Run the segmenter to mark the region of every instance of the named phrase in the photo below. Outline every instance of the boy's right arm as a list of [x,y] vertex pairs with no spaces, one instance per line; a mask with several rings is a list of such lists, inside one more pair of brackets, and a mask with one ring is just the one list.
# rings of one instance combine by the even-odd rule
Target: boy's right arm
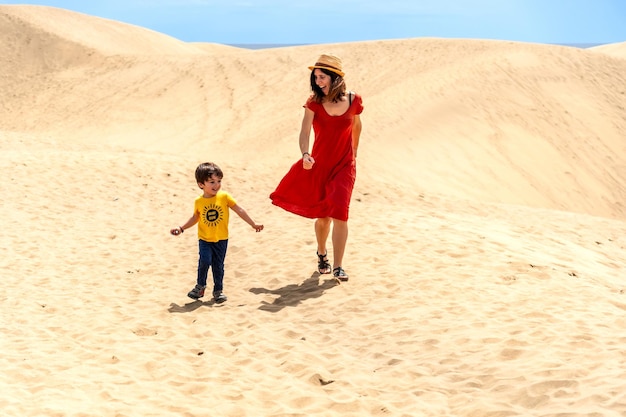
[[199,218],[196,212],[194,215],[187,220],[183,225],[176,228],[171,229],[170,232],[172,235],[177,236],[181,234],[187,229],[191,227],[197,223]]

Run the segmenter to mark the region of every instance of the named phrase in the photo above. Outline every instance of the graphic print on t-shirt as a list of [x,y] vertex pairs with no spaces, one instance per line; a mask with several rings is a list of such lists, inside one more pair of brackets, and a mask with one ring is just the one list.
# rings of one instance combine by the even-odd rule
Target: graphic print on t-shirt
[[214,204],[204,207],[202,215],[203,223],[207,225],[212,227],[216,227],[223,219],[223,208]]

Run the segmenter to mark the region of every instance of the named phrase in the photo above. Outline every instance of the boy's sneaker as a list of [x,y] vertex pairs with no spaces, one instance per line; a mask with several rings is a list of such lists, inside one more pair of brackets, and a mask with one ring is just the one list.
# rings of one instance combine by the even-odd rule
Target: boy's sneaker
[[205,289],[206,288],[199,285],[197,285],[188,293],[188,297],[196,300],[204,296]]
[[219,291],[213,293],[213,296],[215,303],[222,303],[228,300],[225,294],[222,293],[224,292]]

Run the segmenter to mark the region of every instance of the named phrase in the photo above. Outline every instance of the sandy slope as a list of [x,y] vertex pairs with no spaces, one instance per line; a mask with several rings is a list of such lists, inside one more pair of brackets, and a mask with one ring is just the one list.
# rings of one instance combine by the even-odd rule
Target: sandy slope
[[[388,415],[393,416],[621,416],[626,414],[624,350],[626,193],[626,61],[612,54],[554,46],[475,40],[416,39],[283,48],[253,51],[211,44],[189,44],[140,28],[46,7],[0,6],[0,151],[2,183],[2,318],[0,322],[0,407],[7,416],[167,416],[171,415],[278,416]],[[297,139],[310,62],[329,49],[344,58],[349,86],[364,95],[364,125],[346,266],[352,280],[340,286],[316,273],[312,223],[270,206],[267,195],[298,154]],[[192,171],[203,160],[216,160],[225,170],[224,186],[266,229],[258,235],[235,216],[232,220],[226,282],[229,301],[222,306],[188,300],[185,295],[195,281],[196,243],[193,231],[175,239],[166,232],[188,217],[197,190]]]
[[589,50],[595,51],[609,55],[618,58],[622,58],[622,59],[626,58],[626,42],[619,42],[617,43],[607,44],[594,47]]
[[[331,49],[345,58],[349,85],[367,98],[365,146],[360,156],[365,163],[395,167],[385,178],[386,188],[398,182],[431,193],[442,193],[475,199],[576,211],[623,219],[626,177],[623,133],[626,129],[626,61],[575,48],[505,42],[426,39],[283,48],[257,51],[228,49],[228,53],[172,54],[183,47],[165,49],[163,55],[128,54],[128,49],[142,50],[140,45],[121,47],[119,53],[111,53],[111,35],[104,25],[101,43],[94,32],[87,37],[95,61],[24,75],[20,62],[4,65],[3,91],[14,100],[5,103],[0,122],[9,130],[53,133],[68,140],[89,141],[162,152],[189,152],[195,155],[199,147],[221,159],[235,151],[255,170],[283,167],[298,149],[294,145],[307,87],[307,64],[322,50]],[[54,27],[30,24],[38,31],[49,30],[54,38],[65,33]],[[146,41],[146,50],[156,50],[162,39],[159,35],[151,42]],[[71,56],[84,57],[87,49],[79,49]],[[399,155],[412,158],[407,165],[398,160]],[[140,29],[119,24],[122,32]],[[22,50],[17,41],[5,49]]]

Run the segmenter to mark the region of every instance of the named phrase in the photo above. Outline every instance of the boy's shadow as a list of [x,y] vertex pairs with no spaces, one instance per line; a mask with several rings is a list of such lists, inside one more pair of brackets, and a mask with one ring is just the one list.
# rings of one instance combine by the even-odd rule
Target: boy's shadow
[[219,305],[212,300],[208,301],[195,300],[195,301],[190,302],[183,305],[179,305],[175,303],[171,303],[169,309],[168,307],[168,312],[173,313],[186,313],[191,312],[203,306],[210,306]]
[[272,294],[280,296],[271,303],[264,302],[258,309],[271,312],[277,312],[286,307],[293,307],[308,299],[320,297],[325,291],[338,285],[337,281],[333,279],[325,280],[320,286],[319,281],[321,274],[315,272],[311,277],[299,284],[290,284],[280,288],[275,289],[257,288],[251,288],[249,291],[255,294]]

